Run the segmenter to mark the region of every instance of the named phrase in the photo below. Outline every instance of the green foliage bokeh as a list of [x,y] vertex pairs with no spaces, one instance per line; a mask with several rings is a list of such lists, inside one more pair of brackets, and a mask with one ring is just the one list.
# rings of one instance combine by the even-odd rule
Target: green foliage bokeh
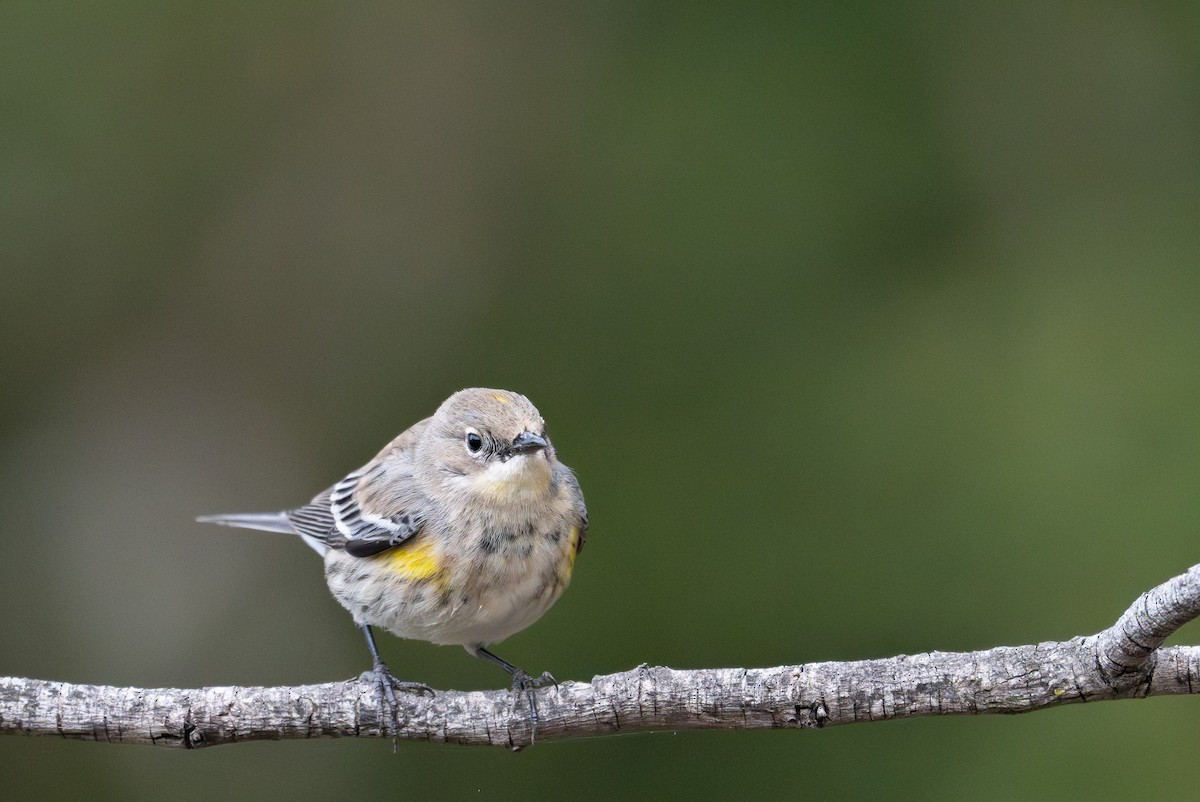
[[[461,386],[502,386],[528,394],[543,411],[561,456],[581,477],[593,527],[571,588],[547,618],[496,649],[529,670],[577,680],[639,664],[761,666],[1057,640],[1106,627],[1138,593],[1198,562],[1200,342],[1200,18],[1190,4],[730,4],[520,3],[62,4],[13,1],[0,7],[0,503],[0,674],[122,685],[287,684],[351,677],[368,666],[358,632],[324,590],[318,563],[298,541],[194,525],[195,514],[290,507],[331,483]],[[0,796],[343,798],[395,794],[526,799],[778,795],[1008,798],[1182,793],[1198,785],[1192,698],[1080,706],[1026,717],[898,721],[817,732],[664,733],[545,744],[523,753],[350,741],[250,744],[195,753],[19,738],[0,739]],[[460,651],[386,638],[380,644],[398,674],[444,688],[500,687],[504,677]]]

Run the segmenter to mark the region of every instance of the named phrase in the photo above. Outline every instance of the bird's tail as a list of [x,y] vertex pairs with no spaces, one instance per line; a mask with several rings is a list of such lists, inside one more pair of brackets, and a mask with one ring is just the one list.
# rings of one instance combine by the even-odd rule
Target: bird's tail
[[287,512],[275,512],[273,513],[249,513],[200,516],[195,520],[202,523],[212,523],[225,526],[299,535],[314,551],[323,556],[328,549],[327,544],[319,538],[307,533],[299,531],[293,524]]
[[195,520],[202,523],[214,523],[220,525],[289,534],[298,534],[287,515],[283,511],[272,513],[249,513],[200,516]]

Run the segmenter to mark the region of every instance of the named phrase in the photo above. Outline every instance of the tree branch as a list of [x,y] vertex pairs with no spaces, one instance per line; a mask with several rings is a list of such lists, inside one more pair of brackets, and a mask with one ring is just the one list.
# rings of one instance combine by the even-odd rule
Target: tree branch
[[[546,739],[659,729],[815,728],[914,716],[1028,712],[1070,703],[1196,692],[1200,687],[1200,646],[1160,647],[1169,635],[1200,614],[1200,569],[1199,565],[1140,596],[1113,626],[1096,635],[1064,641],[963,653],[936,652],[874,660],[817,663],[761,669],[681,670],[645,667],[537,691],[540,716],[536,737]],[[294,687],[211,687],[199,689],[143,689],[85,685],[19,678],[0,678],[0,734],[55,735],[67,738],[194,748],[251,740],[384,735],[379,704],[369,678]],[[442,692],[433,698],[399,695],[400,739],[521,748],[531,742],[527,703],[516,704],[511,691]]]

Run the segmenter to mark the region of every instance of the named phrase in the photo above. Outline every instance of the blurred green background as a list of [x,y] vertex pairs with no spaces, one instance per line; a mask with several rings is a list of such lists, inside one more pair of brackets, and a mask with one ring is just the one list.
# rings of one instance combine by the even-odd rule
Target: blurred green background
[[[299,541],[193,524],[197,513],[278,509],[306,500],[464,385],[503,386],[531,396],[587,493],[593,528],[571,589],[545,619],[497,650],[527,668],[577,680],[646,663],[680,667],[760,666],[1056,640],[1103,629],[1142,591],[1200,561],[1200,427],[1200,13],[1194,3],[879,3],[665,6],[630,3],[5,3],[0,6],[0,599],[0,674],[122,685],[287,684],[349,678],[368,666],[360,636],[323,586],[319,564]],[[1078,706],[1030,716],[892,722],[819,732],[678,732],[547,743],[522,753],[371,741],[258,743],[194,753],[15,737],[0,738],[0,798],[469,796],[500,799],[786,795],[990,798],[1192,793],[1200,782],[1196,700],[1172,698]],[[444,688],[502,687],[500,672],[453,649],[382,639],[396,673]]]

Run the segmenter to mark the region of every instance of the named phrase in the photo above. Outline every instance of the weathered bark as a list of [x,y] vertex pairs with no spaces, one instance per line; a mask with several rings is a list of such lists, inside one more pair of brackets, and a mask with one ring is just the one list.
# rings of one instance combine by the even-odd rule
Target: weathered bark
[[[1160,647],[1167,636],[1200,613],[1200,565],[1140,596],[1113,626],[1092,637],[964,653],[935,652],[873,660],[816,663],[761,669],[678,669],[645,667],[537,691],[539,713],[538,740],[655,729],[813,728],[914,716],[1027,712],[1070,703],[1195,692],[1200,686],[1200,646]],[[0,678],[0,733],[57,736],[89,740],[196,748],[246,740],[385,735],[375,689],[368,679],[292,687],[213,687],[198,689],[142,689],[84,685],[20,678]],[[399,739],[520,748],[530,743],[532,731],[527,700],[515,700],[511,691],[469,692],[443,691],[432,698],[399,693]]]

